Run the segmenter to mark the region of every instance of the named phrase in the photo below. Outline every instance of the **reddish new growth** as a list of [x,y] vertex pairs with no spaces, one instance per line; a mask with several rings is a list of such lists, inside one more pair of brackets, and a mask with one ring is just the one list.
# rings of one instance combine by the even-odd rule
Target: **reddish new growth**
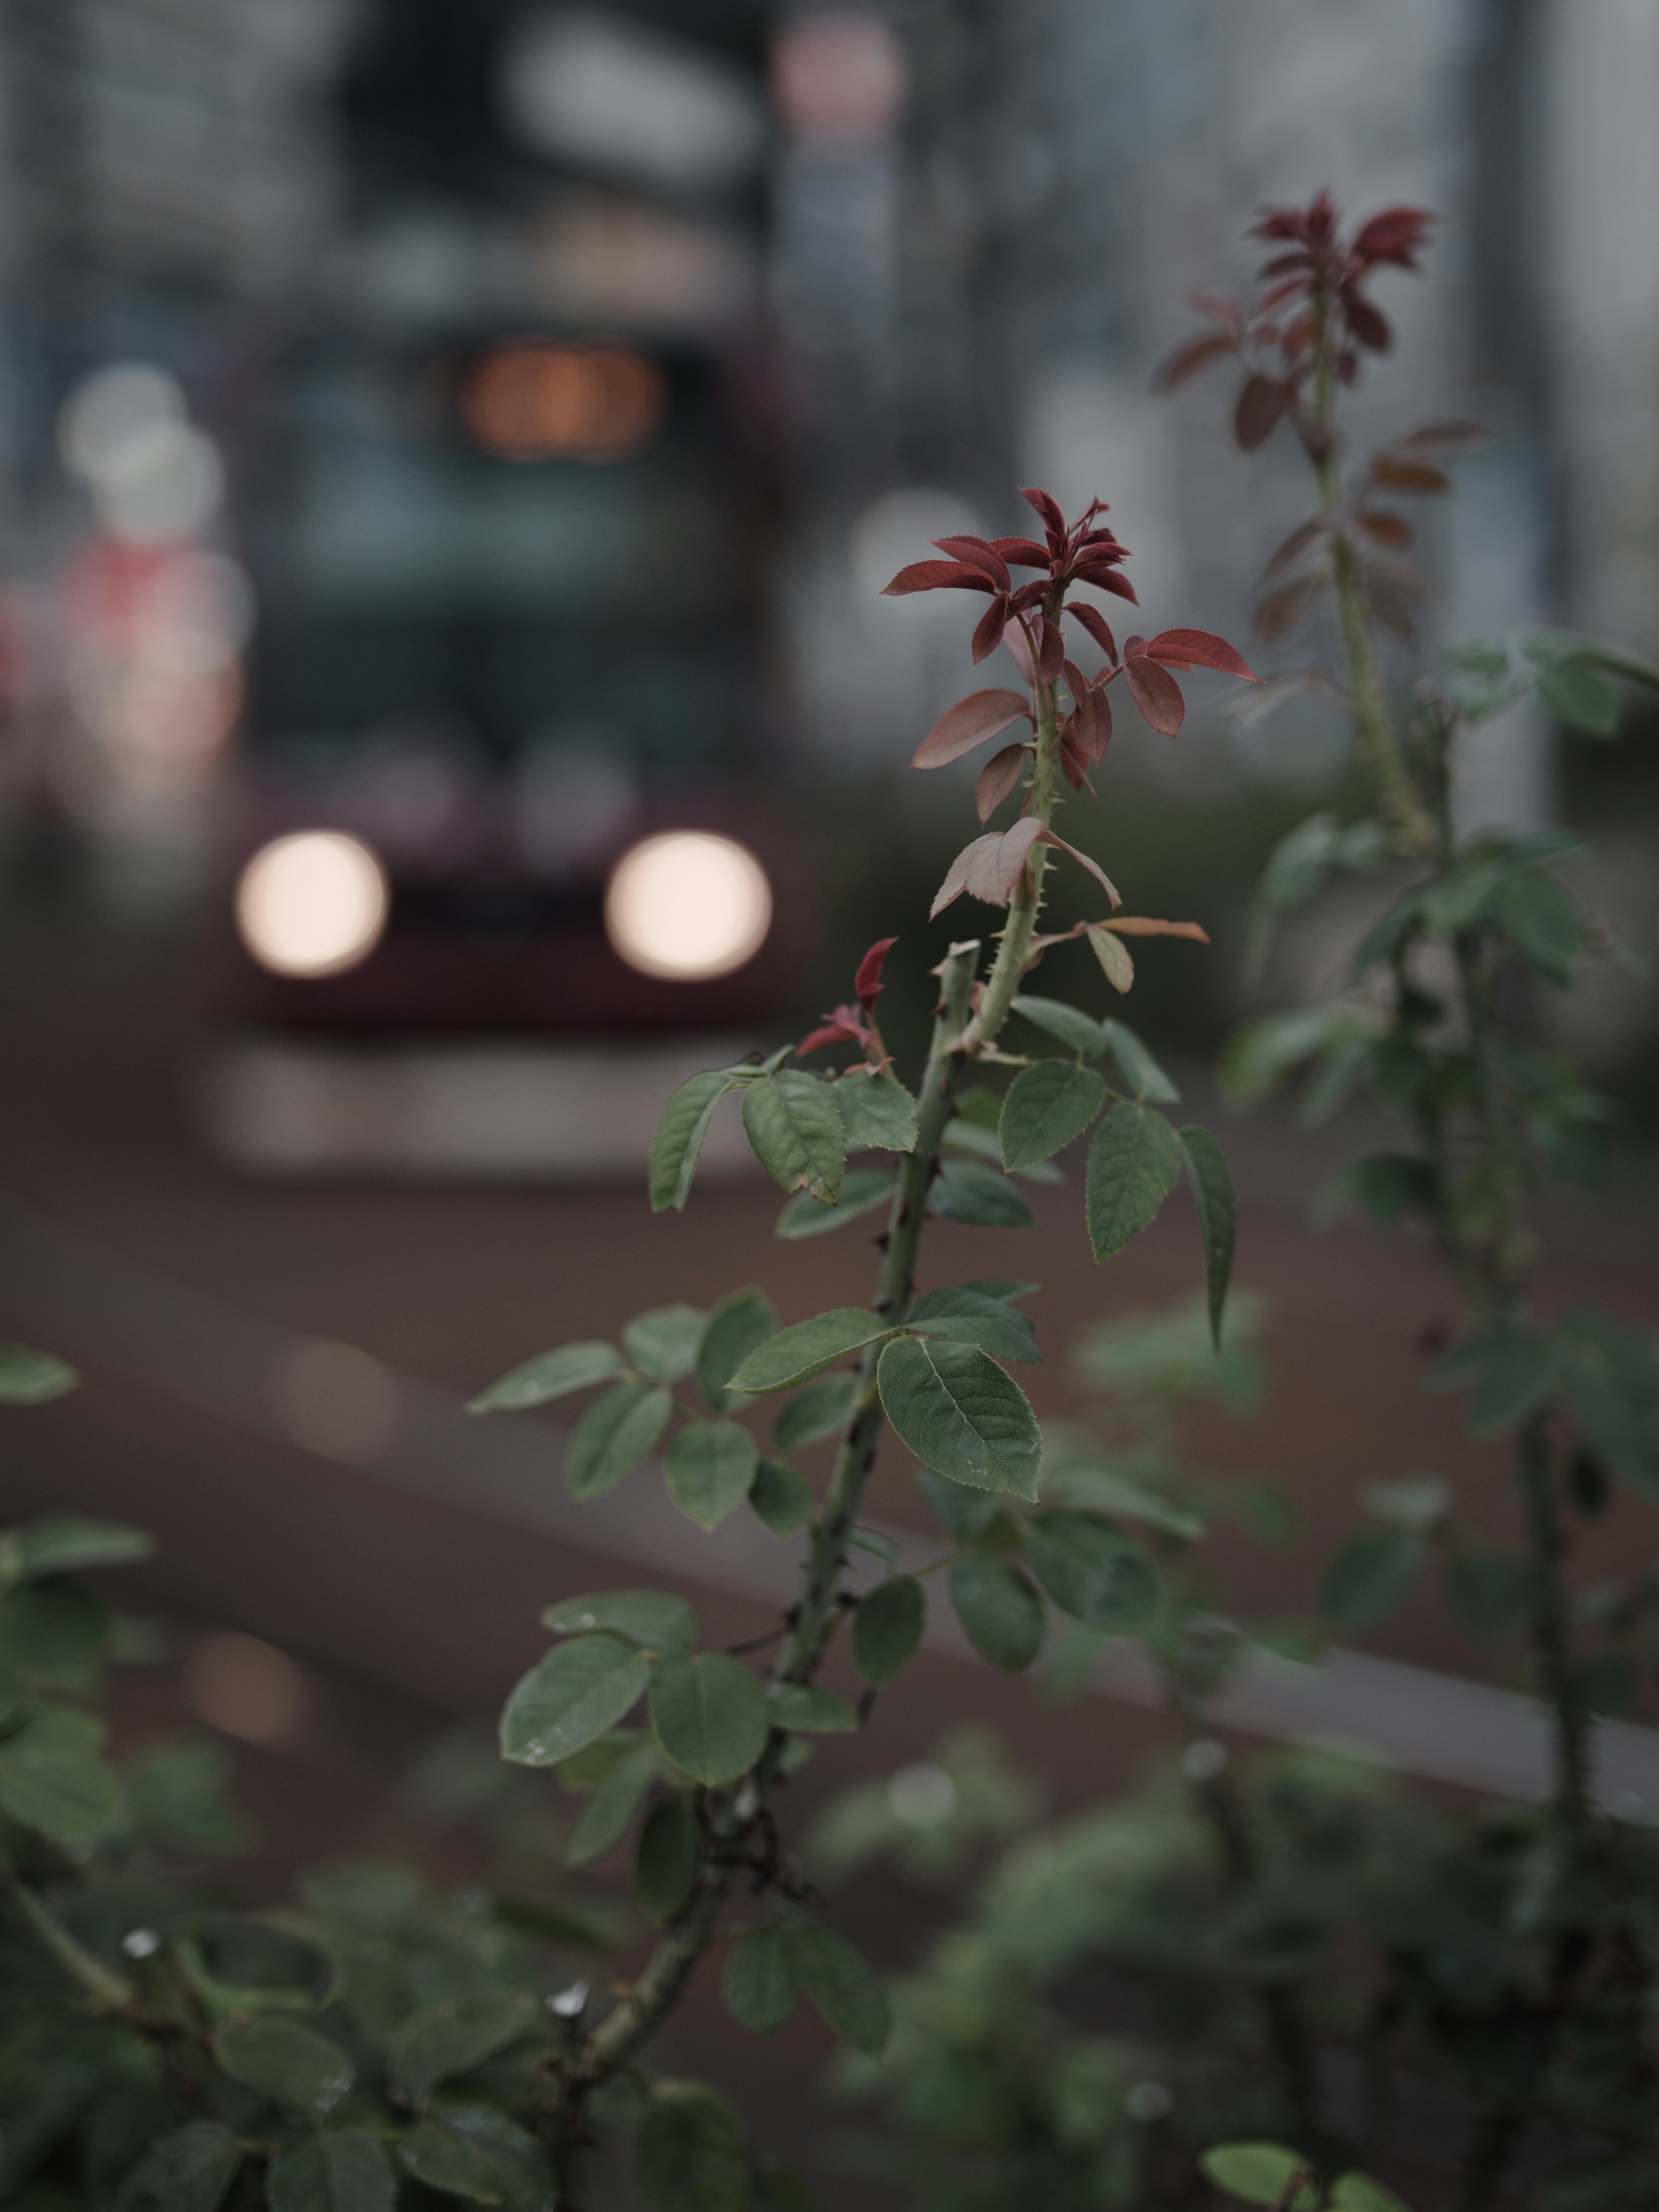
[[[988,592],[993,603],[973,632],[973,656],[976,663],[1006,643],[1030,690],[1025,694],[1001,688],[974,693],[948,709],[923,739],[911,763],[922,770],[943,768],[1023,719],[1037,732],[1045,707],[1058,714],[1057,686],[1063,684],[1072,705],[1057,721],[1057,759],[1073,790],[1080,789],[1112,739],[1109,687],[1120,675],[1143,719],[1161,733],[1175,738],[1184,720],[1185,699],[1170,671],[1203,665],[1257,682],[1243,659],[1218,635],[1191,629],[1165,630],[1150,640],[1129,635],[1120,651],[1113,633],[1095,605],[1065,596],[1075,584],[1094,585],[1135,604],[1134,588],[1120,571],[1128,550],[1097,519],[1107,510],[1097,499],[1069,526],[1050,493],[1031,487],[1022,493],[1043,521],[1046,545],[1027,538],[954,536],[933,542],[950,558],[912,563],[885,586],[888,596],[952,587]],[[1115,907],[1118,896],[1099,867],[1035,817],[1030,785],[1023,816],[1008,831],[979,839],[957,857],[933,905],[934,914],[963,891],[994,904],[1009,904],[1036,844],[1048,844],[1070,853],[1104,885]],[[1031,763],[1035,737],[1022,738],[998,751],[979,777],[975,802],[981,823],[1016,790]],[[1108,658],[1092,678],[1085,676],[1070,655],[1062,618],[1073,617]],[[1013,568],[1039,570],[1036,580],[1015,586]]]
[[842,1042],[856,1042],[862,1049],[865,1064],[872,1073],[878,1073],[890,1065],[891,1056],[885,1050],[874,1019],[874,1006],[883,988],[882,973],[887,954],[896,939],[890,938],[875,942],[862,957],[854,980],[855,1005],[842,1003],[824,1018],[824,1025],[807,1035],[795,1049],[797,1057]]
[[1337,563],[1362,591],[1369,612],[1407,643],[1414,635],[1410,604],[1427,591],[1426,578],[1399,556],[1413,544],[1414,532],[1404,517],[1375,503],[1378,497],[1444,493],[1450,481],[1439,464],[1470,448],[1486,434],[1475,424],[1451,421],[1425,425],[1371,456],[1363,477],[1345,488],[1333,412],[1335,390],[1356,382],[1362,350],[1385,351],[1393,338],[1389,323],[1365,294],[1365,283],[1379,268],[1389,264],[1415,272],[1432,216],[1413,208],[1397,206],[1372,216],[1346,240],[1331,195],[1322,191],[1306,209],[1266,209],[1249,234],[1290,246],[1265,260],[1257,274],[1265,289],[1249,307],[1204,292],[1193,295],[1194,304],[1221,326],[1188,341],[1165,362],[1156,381],[1169,392],[1218,361],[1237,357],[1247,371],[1232,409],[1234,434],[1247,452],[1263,445],[1281,422],[1291,423],[1319,475],[1321,505],[1273,554],[1266,572],[1269,581],[1289,576],[1261,600],[1255,622],[1258,635],[1269,643],[1284,635],[1329,588]]
[[1240,445],[1249,451],[1263,443],[1283,417],[1291,418],[1311,457],[1320,460],[1329,449],[1329,433],[1318,390],[1310,405],[1307,386],[1328,374],[1347,385],[1357,381],[1361,349],[1382,352],[1393,343],[1391,327],[1363,289],[1378,266],[1392,264],[1414,272],[1432,216],[1403,205],[1385,210],[1367,220],[1349,241],[1342,238],[1337,209],[1328,192],[1321,191],[1306,209],[1266,209],[1248,234],[1261,240],[1291,242],[1291,250],[1273,254],[1257,271],[1267,288],[1250,308],[1204,292],[1193,295],[1194,304],[1222,326],[1188,343],[1164,366],[1158,381],[1168,392],[1220,358],[1238,356],[1249,371],[1236,403],[1233,423]]

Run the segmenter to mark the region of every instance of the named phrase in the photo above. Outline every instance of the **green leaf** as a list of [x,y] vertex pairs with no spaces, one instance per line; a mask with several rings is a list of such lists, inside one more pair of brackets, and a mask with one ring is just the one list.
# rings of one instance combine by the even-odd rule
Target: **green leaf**
[[1402,1529],[1376,1528],[1354,1538],[1336,1554],[1322,1581],[1321,1603],[1326,1617],[1340,1630],[1352,1632],[1373,1628],[1394,1612],[1410,1595],[1427,1554],[1424,1540]]
[[898,1576],[878,1585],[861,1597],[854,1621],[853,1655],[859,1674],[869,1684],[879,1687],[896,1678],[920,1645],[925,1631],[927,1609],[923,1586],[910,1576]]
[[444,2194],[488,2205],[501,2205],[504,2200],[495,2166],[486,2153],[453,2130],[428,2118],[399,2138],[397,2155],[407,2172],[427,2187]]
[[617,1488],[657,1445],[672,1413],[672,1399],[667,1389],[636,1382],[621,1384],[609,1390],[586,1410],[570,1437],[565,1463],[566,1478],[572,1497],[583,1502]]
[[231,1762],[222,1745],[201,1738],[154,1739],[126,1763],[125,1780],[135,1823],[146,1839],[204,1854],[239,1854],[248,1850],[255,1838],[252,1826],[227,1797],[232,1774]]
[[344,2050],[314,2029],[283,2014],[273,2013],[225,2026],[213,2038],[213,2052],[222,2069],[262,2097],[317,2119],[324,2117],[344,2098],[356,2079],[356,2069]]
[[649,1169],[649,1194],[653,1212],[685,1207],[714,1109],[720,1097],[739,1085],[730,1071],[709,1071],[696,1075],[672,1093],[660,1118],[653,1144]]
[[354,2128],[287,2140],[278,2148],[270,2164],[266,2183],[266,2200],[271,2212],[393,2212],[398,2192],[396,2176],[381,2146],[366,2129]]
[[1040,1363],[1042,1358],[1030,1319],[1001,1299],[970,1286],[930,1291],[915,1300],[906,1316],[907,1326],[921,1327],[929,1336],[975,1344],[993,1357]]
[[744,1358],[779,1331],[778,1315],[763,1291],[752,1285],[726,1299],[711,1313],[699,1344],[696,1361],[696,1379],[707,1402],[716,1413],[728,1413],[742,1402],[740,1395],[725,1388]]
[[641,1375],[663,1384],[671,1384],[691,1371],[709,1317],[701,1310],[679,1303],[647,1311],[628,1323],[623,1332],[624,1345],[632,1366]]
[[661,1923],[670,1919],[684,1903],[696,1878],[700,1855],[700,1836],[695,1811],[686,1796],[677,1795],[656,1804],[642,1826],[636,1848],[634,1872],[635,1890],[646,1912]]
[[816,1498],[805,1479],[786,1463],[763,1457],[759,1462],[749,1495],[750,1504],[764,1526],[776,1537],[786,1537],[808,1523],[816,1510]]
[[118,1777],[99,1756],[107,1732],[103,1722],[89,1714],[55,1708],[40,1711],[21,1729],[0,1742],[0,1809],[23,1826],[58,1839],[75,1839],[94,1835],[117,1824],[125,1803]]
[[823,2208],[811,2188],[796,2172],[775,2161],[763,2160],[757,2164],[754,2178],[756,2212],[823,2212]]
[[434,2120],[464,2139],[489,2165],[501,2200],[512,2212],[544,2212],[553,2193],[552,2175],[533,2136],[490,2105],[447,2098],[434,2107]]
[[81,1379],[76,1370],[55,1356],[17,1343],[0,1343],[0,1404],[35,1405],[50,1402],[77,1389]]
[[706,1653],[695,1657],[674,1656],[660,1662],[652,1684],[650,1710],[656,1740],[670,1759],[708,1787],[737,1779],[753,1766],[764,1749],[769,1727],[769,1708],[763,1691],[753,1675],[735,1659],[721,1653]]
[[663,1463],[668,1491],[678,1509],[707,1531],[712,1532],[733,1512],[747,1496],[757,1467],[757,1447],[748,1431],[732,1421],[708,1422],[698,1420],[687,1423],[669,1443]]
[[848,1144],[850,1149],[878,1148],[907,1154],[914,1149],[917,1131],[915,1100],[890,1070],[875,1075],[855,1068],[830,1085],[830,1093],[845,1124]]
[[1473,1377],[1474,1386],[1465,1412],[1466,1431],[1474,1440],[1486,1441],[1518,1425],[1549,1398],[1557,1382],[1553,1347],[1547,1339],[1521,1328],[1485,1332],[1456,1346],[1437,1363],[1427,1378],[1430,1388],[1443,1388]]
[[1206,1261],[1207,1303],[1212,1344],[1219,1354],[1223,1319],[1236,1246],[1236,1203],[1230,1171],[1223,1152],[1212,1135],[1198,1125],[1188,1125],[1175,1133],[1197,1207]]
[[827,1370],[866,1345],[891,1334],[893,1324],[866,1309],[836,1309],[783,1330],[748,1356],[732,1379],[736,1388],[756,1395],[790,1389]]
[[526,1991],[495,1990],[425,2008],[404,2021],[387,2042],[387,2063],[392,2077],[406,2102],[421,2105],[441,2081],[470,2072],[538,2026],[541,2012],[536,1997]]
[[155,1542],[145,1532],[127,1525],[77,1515],[55,1515],[36,1519],[14,1532],[15,1565],[10,1579],[27,1581],[97,1569],[143,1563],[155,1557]]
[[828,1086],[817,1078],[799,1071],[783,1070],[750,1084],[744,1091],[742,1115],[750,1144],[763,1166],[787,1193],[806,1188],[825,1203],[834,1203],[842,1182],[848,1143],[847,1129]]
[[1583,661],[1568,661],[1546,670],[1534,686],[1539,701],[1555,719],[1572,732],[1604,738],[1617,736],[1620,718],[1620,697],[1614,685],[1603,675]]
[[648,2212],[749,2212],[751,2185],[750,2160],[740,2123],[725,2100],[705,2084],[690,2081],[660,2080],[653,2085],[638,2139],[636,2156],[639,2183]]
[[123,2183],[115,2200],[115,2212],[217,2212],[243,2159],[242,2145],[230,2130],[215,2121],[198,2118],[155,2141]]
[[1540,868],[1528,868],[1508,878],[1498,888],[1490,903],[1490,915],[1529,963],[1552,981],[1563,985],[1571,982],[1574,965],[1587,940],[1589,932],[1579,904],[1563,884]]
[[928,1212],[972,1225],[988,1227],[1025,1227],[1032,1224],[1033,1216],[1028,1202],[1012,1183],[995,1170],[974,1160],[945,1160],[928,1190]]
[[860,1389],[856,1373],[836,1372],[810,1383],[784,1406],[775,1422],[772,1438],[778,1451],[787,1455],[839,1432],[850,1418]]
[[1241,1105],[1255,1104],[1267,1097],[1291,1071],[1337,1044],[1364,1036],[1364,1025],[1352,1007],[1337,1006],[1300,1009],[1261,1018],[1236,1031],[1224,1050],[1220,1070],[1224,1096]]
[[971,1279],[957,1288],[1007,1304],[1036,1292],[1042,1286],[1035,1282],[1017,1279],[983,1278]]
[[1022,1671],[1038,1656],[1047,1626],[1042,1601],[1026,1577],[1006,1560],[969,1553],[953,1561],[949,1571],[950,1595],[965,1632],[981,1656],[1010,1673]]
[[901,1335],[884,1347],[877,1373],[882,1401],[896,1435],[926,1466],[960,1484],[1035,1498],[1041,1460],[1041,1440],[1036,1417],[1019,1386],[978,1347]]
[[564,1861],[572,1869],[590,1864],[612,1849],[630,1826],[660,1769],[655,1746],[647,1741],[625,1753],[593,1791],[566,1838]]
[[1464,1632],[1480,1641],[1500,1641],[1517,1634],[1527,1626],[1533,1610],[1528,1574],[1503,1553],[1482,1547],[1456,1550],[1447,1560],[1443,1584],[1449,1609]]
[[1178,1103],[1181,1094],[1136,1034],[1120,1020],[1109,1019],[1103,1025],[1113,1058],[1127,1087],[1138,1100],[1162,1104]]
[[830,1231],[888,1205],[898,1178],[890,1170],[875,1168],[850,1169],[842,1178],[837,1202],[829,1206],[806,1191],[791,1199],[780,1213],[775,1234],[783,1239],[799,1239]]
[[[653,1676],[651,1662],[620,1636],[587,1633],[552,1650],[516,1684],[503,1711],[500,1729],[501,1756],[513,1763],[536,1766],[554,1765],[598,1739],[623,1719],[646,1689]],[[672,1657],[664,1664],[684,1664],[684,1661]]]
[[1410,2212],[1403,2200],[1374,2178],[1362,2172],[1351,2172],[1338,2178],[1332,2189],[1329,2202],[1334,2212]]
[[1574,1419],[1591,1447],[1620,1478],[1649,1497],[1659,1497],[1659,1358],[1650,1340],[1588,1309],[1577,1309],[1560,1316],[1556,1331],[1559,1370]]
[[1012,1012],[1084,1059],[1095,1060],[1103,1057],[1109,1048],[1108,1029],[1087,1015],[1064,1002],[1032,995],[1017,995],[1012,1001]]
[[692,1649],[698,1632],[697,1615],[687,1601],[669,1593],[653,1590],[622,1590],[589,1594],[562,1600],[542,1611],[541,1625],[563,1636],[579,1636],[598,1631],[606,1632],[644,1650],[663,1653]]
[[797,1971],[811,2003],[831,2029],[866,2056],[878,2057],[886,2046],[890,2029],[890,2014],[880,1982],[857,1950],[842,1936],[816,1925],[798,1924],[789,1928]]
[[775,1924],[754,1929],[738,1940],[728,1954],[722,1978],[722,1993],[728,2010],[741,2025],[760,2035],[775,2033],[791,2018],[799,2001],[800,1987],[789,1929]]
[[567,1344],[517,1366],[468,1403],[467,1411],[477,1413],[529,1409],[626,1374],[627,1367],[618,1350],[607,1341],[587,1340]]
[[1152,1222],[1179,1177],[1182,1157],[1174,1133],[1163,1115],[1141,1105],[1125,1103],[1113,1107],[1101,1124],[1091,1146],[1086,1177],[1085,1209],[1089,1234],[1097,1262],[1115,1253]]
[[1144,1631],[1155,1615],[1159,1600],[1159,1577],[1146,1552],[1097,1515],[1079,1510],[1060,1510],[1033,1516],[1025,1528],[1025,1555],[1033,1574],[1047,1595],[1063,1611],[1097,1630],[1120,1634]]
[[1071,1062],[1054,1059],[1037,1062],[1018,1075],[1006,1098],[1000,1130],[1003,1166],[1011,1170],[1045,1160],[1081,1135],[1098,1114],[1107,1097],[1104,1079],[1092,1070]]
[[1316,2212],[1320,2195],[1309,2163],[1299,2152],[1275,2143],[1255,2142],[1218,2146],[1203,2153],[1197,2162],[1206,2179],[1224,2192],[1258,2204],[1279,2205],[1298,2173],[1306,2170],[1310,2177],[1307,2186],[1299,2189],[1286,2212]]
[[856,1711],[845,1698],[811,1685],[782,1684],[771,1694],[769,1701],[774,1726],[801,1733],[837,1733],[854,1731],[860,1725]]

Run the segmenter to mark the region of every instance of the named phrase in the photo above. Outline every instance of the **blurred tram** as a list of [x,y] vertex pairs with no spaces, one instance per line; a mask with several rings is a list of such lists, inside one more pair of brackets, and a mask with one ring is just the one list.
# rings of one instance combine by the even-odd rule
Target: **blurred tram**
[[261,616],[250,662],[246,733],[228,849],[235,1010],[256,1024],[333,1031],[618,1036],[758,1028],[779,1006],[803,927],[799,861],[763,778],[768,690],[763,598],[771,492],[733,397],[731,359],[713,347],[558,329],[450,330],[417,338],[338,327],[310,335],[276,380],[282,412],[268,441],[252,560]]

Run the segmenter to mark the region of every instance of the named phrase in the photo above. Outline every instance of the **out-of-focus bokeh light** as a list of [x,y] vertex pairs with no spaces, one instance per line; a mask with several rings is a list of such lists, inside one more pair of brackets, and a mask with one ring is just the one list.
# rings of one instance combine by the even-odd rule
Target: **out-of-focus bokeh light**
[[605,900],[605,923],[612,945],[627,964],[648,975],[686,981],[714,979],[739,969],[761,948],[771,922],[772,896],[765,872],[753,854],[731,839],[706,831],[673,831],[647,838],[623,855],[612,875]]
[[675,191],[702,192],[732,185],[755,167],[764,144],[764,117],[757,94],[746,73],[702,45],[596,9],[564,7],[532,9],[522,15],[501,52],[500,85],[504,112],[519,141],[536,152],[615,176],[634,178]]
[[246,864],[236,890],[234,909],[238,931],[252,957],[275,974],[318,979],[345,971],[363,959],[379,941],[389,915],[390,894],[386,872],[378,856],[364,842],[342,832],[314,830],[283,836],[264,847]]
[[623,459],[641,450],[663,422],[668,398],[665,379],[656,363],[629,348],[574,346],[524,341],[496,348],[476,364],[462,391],[462,412],[467,428],[478,445],[504,459],[529,462],[560,458],[602,464]]
[[356,1346],[335,1341],[319,1340],[300,1345],[283,1361],[276,1378],[275,1408],[280,1425],[292,1441],[324,1457],[348,1466],[373,1461],[389,1441],[399,1419],[399,1396],[396,1377],[381,1362]]
[[240,1632],[225,1632],[203,1635],[194,1644],[183,1668],[182,1686],[186,1700],[199,1718],[224,1733],[253,1743],[275,1743],[296,1734],[305,1717],[307,1699],[304,1674],[292,1659],[271,1644]]
[[894,129],[902,111],[908,89],[908,71],[903,51],[893,32],[876,17],[856,9],[830,9],[804,15],[781,31],[772,48],[772,88],[775,105],[786,127],[797,137],[827,144],[852,144],[884,137]]
[[208,527],[222,502],[224,483],[223,465],[214,441],[188,421],[184,395],[175,378],[151,364],[134,362],[112,364],[85,377],[67,398],[58,421],[59,451],[66,465],[87,484],[101,529],[129,544],[150,545],[189,539]]

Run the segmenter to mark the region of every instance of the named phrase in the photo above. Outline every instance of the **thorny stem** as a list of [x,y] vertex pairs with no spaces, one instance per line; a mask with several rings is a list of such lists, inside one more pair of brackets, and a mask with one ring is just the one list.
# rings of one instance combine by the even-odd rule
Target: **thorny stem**
[[[1433,849],[1436,829],[1411,776],[1387,696],[1371,635],[1363,582],[1346,539],[1338,532],[1330,539],[1331,574],[1354,717],[1401,846],[1408,854],[1425,854]],[[1321,302],[1313,412],[1322,435],[1322,450],[1314,462],[1322,510],[1331,515],[1346,502],[1337,433],[1333,355],[1335,339],[1328,305]]]
[[[1443,1250],[1480,1327],[1512,1326],[1522,1321],[1532,1242],[1523,1218],[1524,1179],[1512,1145],[1494,1055],[1500,1037],[1480,935],[1469,931],[1453,940],[1453,979],[1472,1074],[1480,1206],[1469,1210],[1451,1179],[1454,1164],[1441,1115],[1419,1110],[1419,1127],[1438,1178],[1437,1232]],[[1565,1880],[1581,1866],[1595,1835],[1589,1761],[1593,1718],[1585,1703],[1572,1648],[1570,1589],[1564,1569],[1567,1547],[1555,1481],[1548,1410],[1541,1407],[1524,1421],[1516,1443],[1516,1483],[1525,1522],[1533,1601],[1531,1637],[1542,1697],[1551,1713],[1554,1739],[1553,1818],[1563,1847]],[[1455,858],[1450,823],[1429,814],[1407,770],[1379,678],[1364,593],[1346,544],[1333,543],[1333,574],[1353,706],[1402,849],[1443,870]],[[1514,2085],[1488,2107],[1463,2174],[1457,2212],[1483,2212],[1495,2197],[1532,2111],[1534,2087],[1548,2057],[1540,2052],[1525,2082]],[[1329,441],[1317,467],[1322,503],[1328,511],[1342,501],[1328,347],[1322,334],[1316,406]],[[1558,1940],[1549,1978],[1550,2043],[1580,1961],[1580,1948],[1569,1934]],[[1434,781],[1443,789],[1455,723],[1441,716],[1425,727],[1438,757],[1431,763]],[[1397,996],[1408,984],[1403,951],[1395,963]]]
[[135,1990],[123,1978],[105,1966],[75,1939],[33,1890],[22,1881],[11,1866],[0,1856],[0,1883],[40,1942],[84,1992],[90,2008],[97,2012],[132,2012],[137,2002]]
[[[723,1907],[745,1863],[745,1839],[781,1776],[787,1733],[775,1729],[760,1764],[747,1778],[713,1799],[696,1887],[666,1928],[641,1972],[602,2021],[556,2064],[544,2129],[553,2158],[558,2212],[570,2212],[575,2159],[585,2138],[582,2106],[588,2094],[628,2064],[666,2017],[717,1932]],[[1046,848],[1037,845],[1014,900],[978,1010],[969,1015],[978,942],[953,945],[940,968],[940,997],[917,1105],[918,1139],[902,1164],[890,1209],[874,1310],[900,1318],[911,1303],[920,1243],[956,1091],[969,1055],[993,1044],[1019,988],[1041,903]],[[773,1684],[810,1682],[822,1662],[842,1612],[838,1584],[848,1541],[859,1517],[884,1421],[875,1376],[881,1346],[872,1344],[860,1357],[858,1394],[802,1570],[800,1592],[769,1678]],[[1037,685],[1037,737],[1027,811],[1048,824],[1054,803],[1058,721],[1053,686]]]

